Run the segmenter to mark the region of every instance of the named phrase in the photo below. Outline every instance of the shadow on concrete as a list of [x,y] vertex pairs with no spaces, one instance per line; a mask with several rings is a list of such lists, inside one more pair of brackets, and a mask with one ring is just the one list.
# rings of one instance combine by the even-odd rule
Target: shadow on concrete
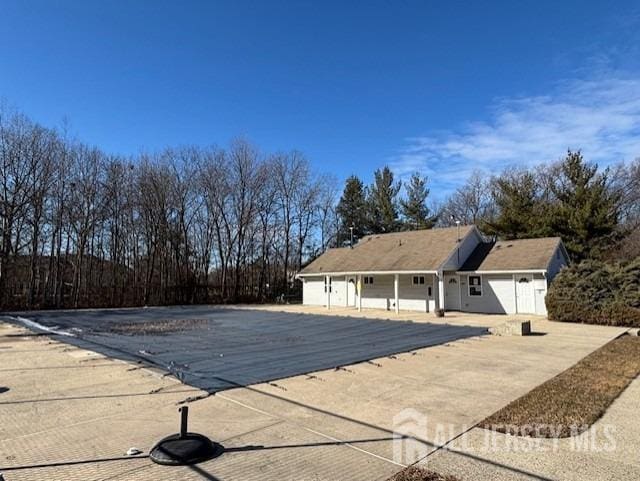
[[81,460],[57,462],[36,464],[22,465],[16,466],[0,467],[0,472],[5,471],[5,472],[23,470],[48,468],[79,465],[99,463],[149,458],[149,455],[137,455],[135,456],[125,456],[105,458],[96,458]]
[[206,471],[200,467],[196,465],[192,465],[187,467],[203,478],[209,481],[221,481],[221,480],[212,474]]
[[365,443],[383,442],[406,438],[403,436],[398,436],[394,437],[387,437],[339,441],[320,442],[300,444],[289,444],[272,446],[256,445],[251,445],[229,448],[225,448],[225,453],[260,451],[276,450],[283,449],[308,448],[318,447],[354,445]]

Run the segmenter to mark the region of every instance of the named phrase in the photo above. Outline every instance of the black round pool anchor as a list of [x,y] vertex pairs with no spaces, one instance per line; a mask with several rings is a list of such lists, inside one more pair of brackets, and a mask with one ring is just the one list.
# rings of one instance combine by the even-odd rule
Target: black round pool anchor
[[163,465],[191,465],[212,459],[221,455],[224,449],[221,445],[212,441],[204,435],[188,432],[188,406],[183,406],[179,408],[181,416],[180,432],[166,437],[159,441],[151,450],[150,457],[153,462]]

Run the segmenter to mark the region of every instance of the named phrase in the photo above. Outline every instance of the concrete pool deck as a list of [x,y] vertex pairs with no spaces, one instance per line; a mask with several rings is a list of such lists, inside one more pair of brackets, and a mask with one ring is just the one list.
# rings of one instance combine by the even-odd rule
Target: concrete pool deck
[[[79,480],[237,479],[248,480],[385,480],[402,468],[403,460],[394,456],[394,417],[408,409],[427,417],[430,426],[447,425],[446,437],[428,428],[424,433],[415,433],[426,454],[438,456],[437,445],[459,436],[494,411],[565,369],[621,333],[625,329],[561,324],[534,320],[534,331],[542,335],[527,337],[475,337],[348,366],[230,390],[191,402],[190,429],[208,435],[228,448],[220,458],[192,467],[171,468],[154,465],[147,457],[129,458],[124,455],[129,447],[138,447],[145,455],[157,439],[178,430],[178,403],[207,395],[202,391],[181,383],[157,370],[116,360],[43,336],[37,336],[19,327],[0,323],[0,469],[7,481],[40,479],[72,481]],[[480,462],[488,472],[495,468],[490,456]],[[478,325],[487,325],[488,319],[477,319]]]

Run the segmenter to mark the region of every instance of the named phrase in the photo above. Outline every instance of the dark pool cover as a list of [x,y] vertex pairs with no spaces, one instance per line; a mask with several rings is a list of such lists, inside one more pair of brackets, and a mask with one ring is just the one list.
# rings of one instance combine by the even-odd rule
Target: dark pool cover
[[67,311],[38,311],[8,314],[12,319],[25,318],[50,328],[69,333],[75,337],[59,335],[59,340],[125,360],[144,360],[170,372],[188,384],[212,392],[336,367],[484,334],[485,328],[320,315],[315,315],[221,308],[213,306],[175,306],[133,309],[114,309]]

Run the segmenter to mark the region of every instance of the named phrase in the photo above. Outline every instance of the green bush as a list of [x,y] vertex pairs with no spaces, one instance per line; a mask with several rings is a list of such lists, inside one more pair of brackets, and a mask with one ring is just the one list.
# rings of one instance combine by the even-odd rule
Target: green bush
[[640,258],[626,263],[608,263],[590,260],[566,268],[554,279],[547,294],[546,301],[549,318],[558,321],[633,327],[640,327]]

